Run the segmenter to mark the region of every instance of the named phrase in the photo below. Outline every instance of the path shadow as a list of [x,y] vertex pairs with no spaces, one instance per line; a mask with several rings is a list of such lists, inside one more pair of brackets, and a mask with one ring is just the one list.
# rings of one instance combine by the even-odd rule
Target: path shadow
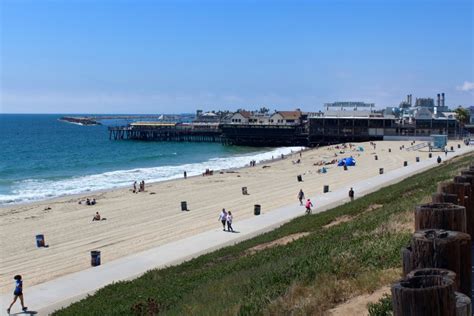
[[28,311],[24,311],[15,313],[11,313],[8,315],[35,315],[39,313],[37,311],[29,310]]

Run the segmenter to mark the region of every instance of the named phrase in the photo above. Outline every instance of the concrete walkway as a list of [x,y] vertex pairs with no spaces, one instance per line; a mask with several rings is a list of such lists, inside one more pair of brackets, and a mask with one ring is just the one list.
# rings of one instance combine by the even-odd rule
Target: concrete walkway
[[[214,250],[258,235],[278,227],[294,218],[304,215],[304,208],[297,203],[267,212],[264,208],[261,215],[233,223],[238,233],[228,233],[222,231],[220,223],[216,222],[216,229],[164,245],[107,263],[107,258],[103,257],[101,266],[88,269],[81,271],[30,287],[26,285],[24,293],[25,297],[25,304],[39,315],[47,315],[53,311],[79,300],[112,282],[134,279],[151,269],[173,265]],[[422,160],[419,164],[411,160],[407,166],[352,184],[357,198],[421,172],[437,165],[436,160],[437,156],[434,152],[433,158]],[[314,212],[322,212],[329,209],[347,202],[349,186],[333,192],[322,194],[311,198],[315,207]],[[443,160],[450,159],[463,154],[474,151],[474,147],[464,147],[448,154],[448,158],[444,158],[444,153],[440,154]],[[3,294],[1,298],[1,308],[0,315],[6,315],[6,310],[12,298],[12,294]],[[18,301],[12,309],[12,314],[20,311],[20,305]]]

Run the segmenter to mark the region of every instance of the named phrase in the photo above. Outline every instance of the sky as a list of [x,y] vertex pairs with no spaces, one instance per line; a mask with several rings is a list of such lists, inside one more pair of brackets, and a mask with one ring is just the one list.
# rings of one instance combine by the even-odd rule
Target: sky
[[126,0],[1,0],[0,5],[0,113],[192,113],[197,109],[216,110],[257,109],[265,105],[271,109],[317,111],[327,102],[342,101],[375,102],[377,107],[397,106],[407,95],[436,98],[437,93],[445,92],[447,106],[474,106],[473,14],[474,0],[357,0],[349,1],[327,0],[312,1],[188,0],[160,1]]

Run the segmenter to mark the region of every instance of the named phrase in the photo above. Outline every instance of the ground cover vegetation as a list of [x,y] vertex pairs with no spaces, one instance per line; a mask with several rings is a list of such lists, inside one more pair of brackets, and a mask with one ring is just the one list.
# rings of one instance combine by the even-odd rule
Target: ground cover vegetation
[[[307,315],[322,315],[329,309],[353,296],[370,292],[399,278],[401,263],[400,250],[411,237],[413,212],[415,205],[429,200],[439,182],[453,177],[459,170],[472,162],[474,155],[468,155],[451,161],[351,202],[322,213],[300,217],[270,232],[232,246],[221,249],[173,267],[150,271],[134,281],[120,282],[104,287],[94,294],[55,313],[56,316],[69,315]],[[288,236],[303,233],[307,233],[291,242],[254,251],[256,246],[272,242]]]

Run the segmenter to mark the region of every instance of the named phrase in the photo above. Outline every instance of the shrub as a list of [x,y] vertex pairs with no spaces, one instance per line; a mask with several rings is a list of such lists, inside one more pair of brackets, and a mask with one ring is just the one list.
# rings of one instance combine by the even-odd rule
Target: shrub
[[368,308],[369,316],[389,316],[393,315],[393,311],[392,304],[391,296],[387,294],[385,294],[378,302],[374,303],[370,303],[368,304]]

